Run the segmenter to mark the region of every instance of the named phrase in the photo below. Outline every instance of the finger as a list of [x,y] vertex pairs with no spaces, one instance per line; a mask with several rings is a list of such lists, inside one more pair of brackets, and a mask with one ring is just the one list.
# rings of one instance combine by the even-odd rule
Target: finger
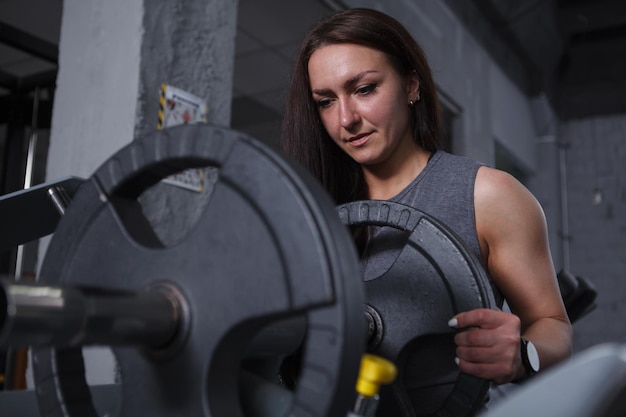
[[483,379],[492,380],[499,384],[503,383],[510,382],[514,376],[514,369],[510,366],[503,365],[502,363],[497,363],[471,362],[457,357],[456,361],[460,370],[465,373],[473,375]]
[[510,325],[516,326],[516,322],[520,322],[518,317],[511,314],[502,312],[503,311],[480,308],[457,314],[447,323],[451,328],[461,329],[475,327],[479,327],[485,329],[494,329],[507,323]]
[[487,347],[491,347],[497,345],[501,336],[497,330],[489,330],[477,328],[473,328],[457,333],[454,339],[457,346]]
[[494,358],[493,350],[489,348],[477,347],[471,347],[461,346],[456,349],[456,357],[460,360],[476,364],[477,363],[492,364],[497,362],[496,358]]
[[456,350],[456,356],[469,362],[476,363],[503,363],[508,365],[516,363],[517,358],[517,352],[509,347],[493,346],[458,346]]

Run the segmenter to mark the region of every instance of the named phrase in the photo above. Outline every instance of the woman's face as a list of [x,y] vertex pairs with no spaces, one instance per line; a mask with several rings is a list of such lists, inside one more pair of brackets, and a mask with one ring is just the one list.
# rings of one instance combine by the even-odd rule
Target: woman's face
[[382,165],[407,146],[413,143],[409,100],[415,101],[420,86],[415,73],[408,77],[402,76],[397,72],[383,53],[377,50],[354,44],[330,44],[317,49],[310,57],[308,68],[311,91],[325,129],[336,144],[357,162],[363,165]]

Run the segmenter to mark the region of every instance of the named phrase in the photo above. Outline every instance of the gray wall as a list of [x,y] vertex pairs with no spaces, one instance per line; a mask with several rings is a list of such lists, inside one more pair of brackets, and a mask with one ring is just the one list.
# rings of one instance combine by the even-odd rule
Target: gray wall
[[[575,325],[575,345],[578,350],[597,344],[611,341],[626,342],[626,327],[622,321],[626,315],[626,114],[571,121],[560,124],[559,135],[566,145],[567,177],[571,271],[589,279],[598,290],[597,309]],[[594,200],[595,191],[600,192],[601,200]]]

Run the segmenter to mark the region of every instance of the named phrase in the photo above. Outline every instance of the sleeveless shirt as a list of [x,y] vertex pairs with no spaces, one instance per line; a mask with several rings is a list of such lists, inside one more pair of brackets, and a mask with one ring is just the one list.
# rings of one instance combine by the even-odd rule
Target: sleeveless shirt
[[[477,171],[483,164],[469,158],[453,155],[439,150],[432,155],[425,167],[407,187],[389,200],[413,207],[434,217],[454,231],[484,266],[476,228],[474,198],[474,187]],[[424,362],[423,353],[408,354],[402,375],[402,384],[409,393],[413,409],[420,415],[428,415],[433,413],[440,407],[452,390],[460,372],[453,360],[455,356],[455,345],[452,336],[445,340],[433,339],[428,343],[435,343],[436,349],[427,353],[433,357],[428,360],[434,362],[425,369],[419,362]],[[370,237],[361,264],[364,280],[368,281],[379,277],[392,265],[407,239],[402,237],[403,232],[389,228],[374,228],[370,233]],[[400,407],[393,399],[390,386],[381,393],[380,414],[390,416],[401,415]],[[502,305],[502,297],[491,281],[498,307]]]

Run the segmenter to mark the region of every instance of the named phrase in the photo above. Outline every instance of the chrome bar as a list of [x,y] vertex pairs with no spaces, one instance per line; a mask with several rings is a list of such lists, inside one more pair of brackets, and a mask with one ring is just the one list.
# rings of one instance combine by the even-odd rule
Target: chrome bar
[[47,191],[48,195],[54,206],[60,215],[64,215],[67,208],[71,202],[70,198],[64,188],[57,186],[52,186]]
[[24,347],[29,346],[47,346],[62,347],[92,345],[130,345],[157,348],[164,347],[173,339],[181,326],[182,316],[182,300],[166,287],[138,292],[129,292],[71,287],[49,286],[32,283],[16,283],[6,280],[0,280],[0,346]]

